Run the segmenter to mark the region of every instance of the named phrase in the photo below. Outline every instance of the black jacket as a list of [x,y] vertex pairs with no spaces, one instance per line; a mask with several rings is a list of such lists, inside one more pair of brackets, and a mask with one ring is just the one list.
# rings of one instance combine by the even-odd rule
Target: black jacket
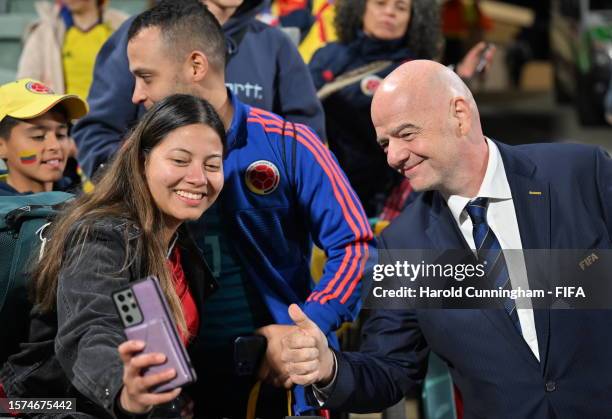
[[[10,357],[0,373],[0,379],[9,397],[71,397],[77,399],[77,410],[97,418],[115,417],[115,401],[122,387],[123,366],[116,347],[127,339],[111,298],[111,292],[147,275],[143,270],[137,256],[128,267],[124,268],[127,246],[133,249],[140,236],[139,230],[127,221],[115,219],[106,219],[95,223],[84,243],[77,245],[69,244],[60,274],[57,292],[56,313],[41,313],[36,307],[32,310],[29,342],[21,345],[21,352]],[[177,244],[180,248],[185,275],[193,294],[197,306],[201,307],[204,299],[216,288],[216,282],[186,229],[180,228]],[[190,354],[193,365],[197,368],[197,354]]]
[[389,62],[386,66],[373,74],[365,75],[359,80],[340,89],[323,100],[326,119],[326,131],[329,147],[334,153],[361,201],[369,217],[378,216],[388,193],[402,178],[388,167],[385,155],[377,143],[375,131],[371,121],[370,108],[373,95],[376,88],[383,79],[405,61],[412,59],[413,55],[405,45],[405,40],[383,41],[368,37],[361,33],[349,44],[334,42],[330,43],[316,52],[308,65],[317,90],[321,89],[324,85],[351,71],[358,71],[366,66],[376,62]]

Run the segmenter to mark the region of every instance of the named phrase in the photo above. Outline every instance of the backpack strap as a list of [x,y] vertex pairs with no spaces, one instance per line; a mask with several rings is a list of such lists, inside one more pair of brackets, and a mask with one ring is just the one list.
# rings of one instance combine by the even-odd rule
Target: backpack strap
[[50,221],[53,219],[56,213],[64,203],[52,205],[27,205],[13,210],[7,213],[5,217],[5,222],[8,227],[18,232],[22,224],[29,219],[38,218],[44,218]]
[[368,64],[349,71],[345,72],[338,76],[332,81],[322,86],[317,92],[317,97],[322,101],[334,93],[361,80],[365,77],[369,75],[375,74],[386,69],[392,65],[394,61],[380,60]]

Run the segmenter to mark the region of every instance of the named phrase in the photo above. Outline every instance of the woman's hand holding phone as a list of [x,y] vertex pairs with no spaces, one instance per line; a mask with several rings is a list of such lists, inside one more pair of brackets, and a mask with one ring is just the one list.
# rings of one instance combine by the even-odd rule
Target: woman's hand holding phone
[[162,393],[154,393],[152,389],[175,378],[176,372],[174,368],[169,368],[158,373],[143,375],[143,369],[162,364],[167,361],[165,355],[160,353],[141,353],[145,346],[144,342],[136,340],[129,340],[118,346],[119,355],[124,365],[123,384],[119,400],[120,406],[125,411],[138,414],[150,411],[154,406],[169,402],[177,397],[181,391],[181,387]]

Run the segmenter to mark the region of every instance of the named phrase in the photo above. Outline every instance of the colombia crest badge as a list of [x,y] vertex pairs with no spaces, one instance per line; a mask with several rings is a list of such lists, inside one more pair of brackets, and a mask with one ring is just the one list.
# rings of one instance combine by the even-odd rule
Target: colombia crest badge
[[258,160],[249,165],[245,174],[245,182],[249,190],[254,193],[260,195],[267,195],[276,190],[280,182],[280,174],[278,169],[272,162],[265,160]]

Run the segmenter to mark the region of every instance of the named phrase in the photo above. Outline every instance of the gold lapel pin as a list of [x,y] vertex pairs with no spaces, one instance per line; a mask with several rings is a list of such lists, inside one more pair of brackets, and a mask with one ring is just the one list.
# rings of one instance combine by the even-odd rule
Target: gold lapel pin
[[542,195],[542,192],[538,191],[529,191],[529,195]]

